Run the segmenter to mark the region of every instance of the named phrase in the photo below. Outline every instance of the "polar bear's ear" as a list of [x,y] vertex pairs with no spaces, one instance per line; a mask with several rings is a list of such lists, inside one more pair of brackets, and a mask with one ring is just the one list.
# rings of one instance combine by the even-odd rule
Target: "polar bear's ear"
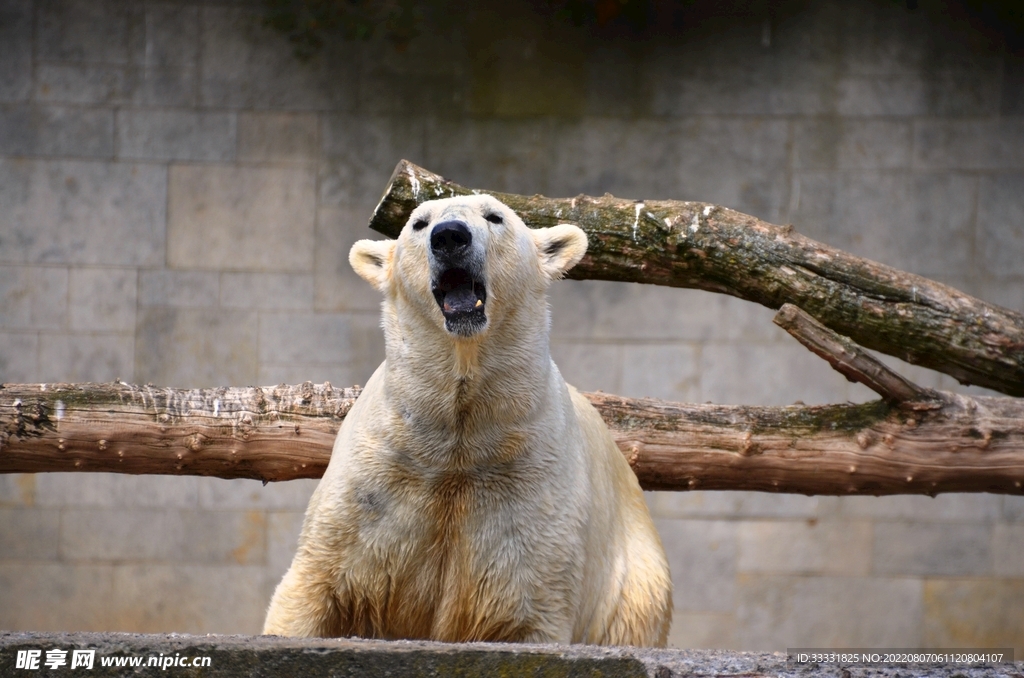
[[349,261],[355,272],[367,281],[376,289],[382,293],[386,290],[392,258],[397,240],[359,240],[350,248]]
[[540,263],[542,269],[549,279],[557,279],[579,262],[586,252],[588,244],[587,236],[584,231],[577,226],[569,224],[561,224],[550,228],[536,229],[532,231],[537,246]]

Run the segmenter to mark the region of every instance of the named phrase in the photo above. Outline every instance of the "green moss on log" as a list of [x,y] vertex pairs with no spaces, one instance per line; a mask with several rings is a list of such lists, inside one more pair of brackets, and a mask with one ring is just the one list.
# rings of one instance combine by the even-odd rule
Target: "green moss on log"
[[[945,285],[854,256],[794,233],[791,226],[777,226],[720,206],[696,202],[623,200],[610,196],[555,199],[487,191],[519,213],[530,227],[547,227],[561,222],[576,223],[588,233],[590,244],[587,256],[568,274],[570,278],[638,282],[699,289],[731,295],[776,309],[791,302],[830,328],[862,345],[950,375],[963,382],[987,387],[1015,396],[1024,396],[1024,315],[971,297]],[[403,160],[397,167],[369,227],[395,238],[416,206],[430,199],[483,192],[460,186]]]

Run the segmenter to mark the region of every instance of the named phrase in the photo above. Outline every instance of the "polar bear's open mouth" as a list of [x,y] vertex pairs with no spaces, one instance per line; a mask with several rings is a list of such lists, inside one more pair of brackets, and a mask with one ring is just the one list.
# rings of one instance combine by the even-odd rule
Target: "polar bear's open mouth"
[[486,321],[485,309],[487,296],[485,286],[481,281],[477,280],[464,268],[454,267],[443,272],[435,281],[432,292],[446,320],[446,328],[453,333],[461,335],[469,335],[482,328]]

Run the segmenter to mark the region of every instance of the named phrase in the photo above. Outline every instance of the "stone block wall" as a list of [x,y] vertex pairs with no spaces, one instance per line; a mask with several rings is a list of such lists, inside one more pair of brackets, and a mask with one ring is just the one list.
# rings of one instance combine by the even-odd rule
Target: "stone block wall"
[[[601,37],[539,18],[518,3],[481,4],[452,24],[436,24],[401,51],[385,40],[331,45],[309,63],[297,62],[287,41],[260,24],[257,3],[223,1],[0,0],[0,382],[131,380],[181,387],[316,382],[363,383],[382,358],[377,295],[347,267],[347,250],[359,237],[396,161],[404,157],[470,186],[523,193],[689,199],[716,202],[782,224],[841,248],[945,282],[1009,308],[1024,308],[1024,58],[1000,34],[962,14],[954,2],[827,2],[786,5],[773,16],[720,19],[648,39]],[[648,496],[672,562],[676,591],[673,645],[770,650],[799,646],[1013,646],[1024,653],[1024,499],[989,495],[837,498],[691,491]],[[0,629],[257,633],[270,592],[289,563],[313,481],[264,486],[252,481],[75,474],[0,477]],[[817,403],[871,399],[771,325],[771,310],[705,292],[566,280],[552,287],[552,353],[569,381],[582,388],[687,401],[759,404]],[[958,390],[952,378],[887,359],[922,385]]]

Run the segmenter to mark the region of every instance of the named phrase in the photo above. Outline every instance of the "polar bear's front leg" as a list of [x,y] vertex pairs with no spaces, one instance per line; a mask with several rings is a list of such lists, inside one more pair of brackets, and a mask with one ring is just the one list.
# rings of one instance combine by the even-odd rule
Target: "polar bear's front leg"
[[339,635],[340,616],[334,587],[316,576],[317,568],[308,567],[297,557],[275,591],[269,606],[262,634],[301,637],[333,637]]

